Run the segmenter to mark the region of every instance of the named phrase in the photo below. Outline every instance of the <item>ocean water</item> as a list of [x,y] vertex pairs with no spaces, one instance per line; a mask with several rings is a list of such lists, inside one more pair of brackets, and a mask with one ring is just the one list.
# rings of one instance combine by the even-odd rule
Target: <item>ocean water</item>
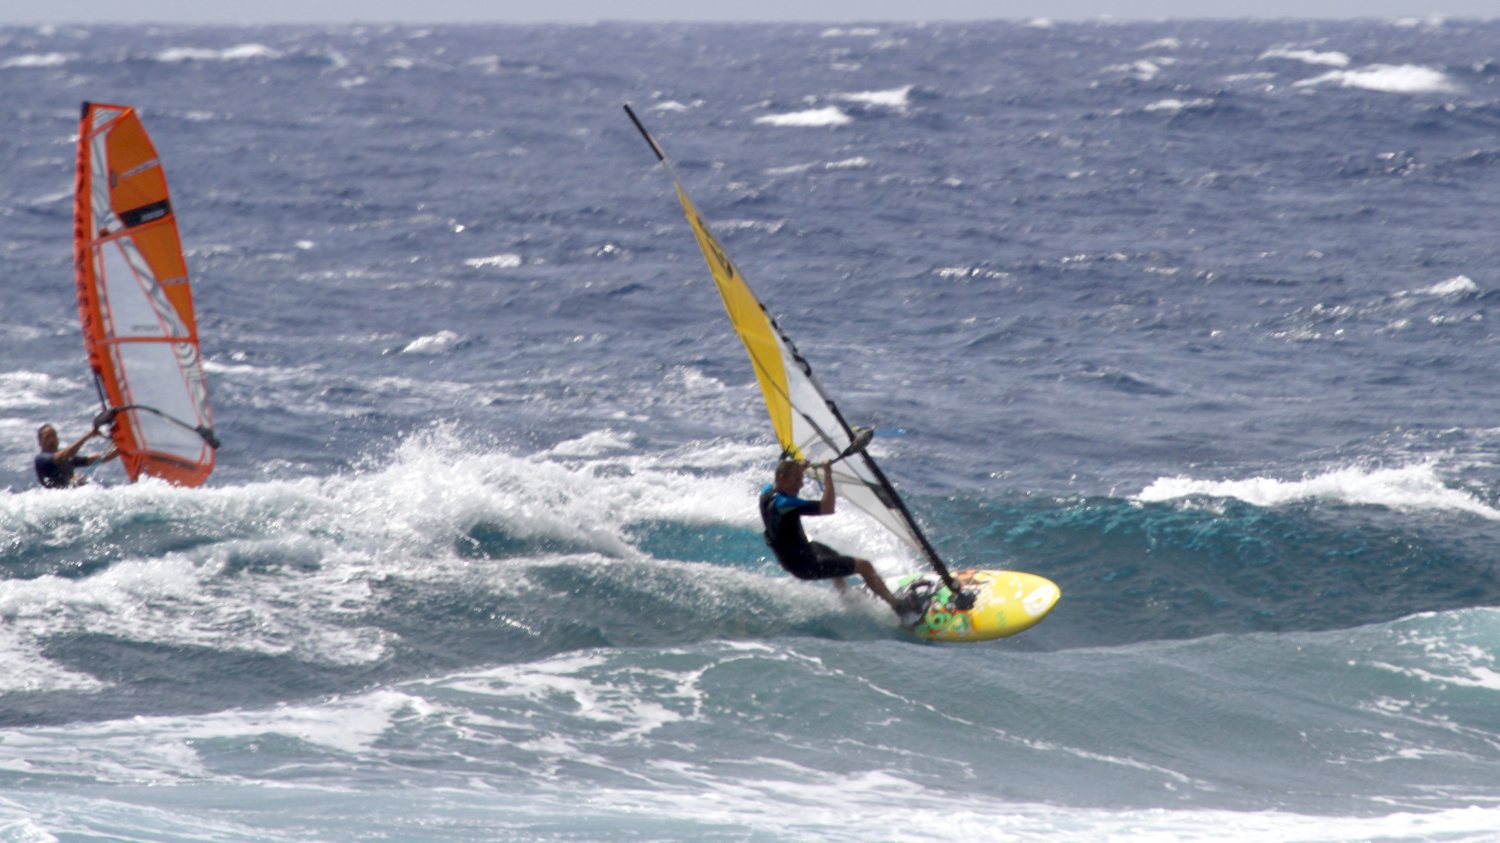
[[[1500,21],[485,26],[0,28],[5,313],[0,332],[0,839],[5,841],[622,840],[1493,840],[1500,825],[1500,430],[1494,314],[1500,288]],[[663,173],[619,107],[630,101],[673,157],[690,194],[852,421],[876,427],[875,453],[952,566],[1008,566],[1053,578],[1064,596],[1048,620],[1017,638],[975,645],[920,645],[902,635],[873,601],[787,578],[760,544],[754,496],[776,457],[754,381]],[[165,164],[193,277],[221,452],[203,489],[125,483],[113,464],[67,494],[32,488],[33,429],[51,420],[70,441],[97,409],[77,329],[71,267],[71,189],[78,103],[84,99],[137,106]],[[811,531],[897,575],[923,563],[857,513],[839,513]]]

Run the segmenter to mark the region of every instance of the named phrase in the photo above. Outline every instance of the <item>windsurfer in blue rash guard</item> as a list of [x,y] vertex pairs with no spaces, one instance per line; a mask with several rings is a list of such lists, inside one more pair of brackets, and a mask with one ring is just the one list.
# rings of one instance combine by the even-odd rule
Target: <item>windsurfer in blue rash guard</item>
[[40,453],[35,457],[34,466],[39,483],[45,488],[68,488],[81,485],[87,482],[85,477],[74,476],[76,468],[92,465],[115,458],[119,455],[112,444],[104,453],[83,456],[78,453],[87,441],[102,434],[99,427],[95,427],[87,434],[67,447],[59,450],[59,436],[52,424],[44,424],[36,431]]
[[801,517],[833,514],[836,506],[831,461],[823,464],[823,493],[820,501],[808,501],[797,496],[804,485],[807,463],[793,460],[783,460],[777,466],[773,483],[763,487],[760,497],[760,507],[767,543],[783,568],[797,578],[807,580],[832,579],[840,591],[844,590],[846,577],[858,573],[869,588],[895,611],[903,626],[913,626],[921,617],[922,607],[905,605],[892,594],[869,560],[843,555],[826,545],[808,540],[801,524]]

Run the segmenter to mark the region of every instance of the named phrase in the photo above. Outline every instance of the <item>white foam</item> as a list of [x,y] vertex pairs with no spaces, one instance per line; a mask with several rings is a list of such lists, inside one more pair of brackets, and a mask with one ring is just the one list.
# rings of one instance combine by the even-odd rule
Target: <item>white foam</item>
[[765,172],[769,175],[781,175],[794,174],[808,171],[813,169],[818,165],[813,163],[807,163],[805,164],[799,164],[768,168]]
[[60,691],[97,691],[107,686],[91,676],[71,671],[46,659],[42,653],[40,643],[33,639],[23,639],[12,621],[0,623],[0,693]]
[[751,230],[774,234],[782,230],[786,224],[785,220],[766,221],[762,220],[728,219],[715,222],[713,227],[716,232],[722,233],[741,230]]
[[612,431],[596,431],[578,438],[560,443],[553,447],[550,452],[553,456],[566,457],[596,457],[611,453],[619,453],[627,451],[631,446],[632,437],[619,435]]
[[469,259],[464,261],[465,265],[475,268],[513,269],[522,266],[523,260],[521,256],[513,253],[504,253],[493,256]]
[[881,30],[877,28],[863,27],[852,27],[848,28],[832,27],[823,31],[819,36],[823,38],[846,37],[877,37],[881,34]]
[[257,59],[274,59],[282,56],[279,52],[262,44],[248,43],[220,50],[203,48],[185,47],[169,48],[158,53],[155,58],[160,62],[175,63],[191,61],[239,61]]
[[1255,72],[1236,74],[1232,74],[1224,77],[1224,81],[1228,83],[1247,82],[1261,82],[1276,78],[1276,74],[1268,71]]
[[0,409],[26,409],[44,407],[50,404],[52,400],[80,388],[77,382],[54,377],[45,373],[19,370],[0,372]]
[[[1472,608],[1463,610],[1421,613],[1378,628],[1382,635],[1397,637],[1396,648],[1381,646],[1382,661],[1372,662],[1374,666],[1427,683],[1500,691],[1500,677],[1494,647],[1500,639],[1500,610],[1492,608]],[[1399,711],[1403,705],[1392,706]]]
[[835,127],[849,124],[853,119],[836,106],[829,106],[818,109],[813,109],[783,114],[767,115],[755,118],[753,123],[783,127]]
[[[800,173],[816,169],[828,171],[854,169],[865,169],[873,166],[873,162],[861,155],[846,159],[818,164],[801,164],[770,168],[765,171],[769,175],[784,175]],[[730,221],[719,225],[716,229],[726,231],[731,229],[725,226],[735,225],[772,231],[779,230],[785,223],[778,222],[771,225],[748,221]]]
[[1335,67],[1347,67],[1350,62],[1349,56],[1341,52],[1335,51],[1320,52],[1308,49],[1297,49],[1285,47],[1278,47],[1266,51],[1259,56],[1260,60],[1281,58],[1310,64]]
[[177,716],[146,716],[61,727],[16,728],[0,731],[0,769],[37,774],[61,773],[120,783],[169,782],[186,779],[201,780],[215,777],[199,756],[195,745],[205,741],[277,735],[350,756],[366,755],[404,711],[432,712],[432,703],[389,688],[350,698],[337,698],[310,705],[279,705],[266,710],[231,710],[201,715]]
[[1420,17],[1407,17],[1399,18],[1391,22],[1393,26],[1400,28],[1442,28],[1446,23],[1446,18],[1438,13]]
[[726,391],[727,387],[722,381],[707,374],[695,367],[685,366],[674,366],[664,378],[664,382],[680,392],[693,395],[715,394],[721,394]]
[[1394,65],[1376,64],[1353,70],[1334,71],[1311,79],[1302,80],[1293,84],[1297,87],[1308,87],[1322,85],[1363,89],[1377,92],[1414,94],[1427,93],[1453,93],[1459,91],[1459,86],[1445,74],[1435,69],[1417,65]]
[[[329,540],[322,525],[337,520],[311,481],[232,488],[179,489],[153,479],[119,489],[84,488],[63,495],[38,489],[0,499],[0,530],[21,543],[60,547],[89,546],[103,542],[122,525],[137,524],[143,515],[171,523],[214,525],[233,536],[245,530],[259,536],[253,539],[227,538],[186,552],[111,561],[107,568],[77,580],[49,575],[0,581],[0,615],[15,623],[14,632],[24,642],[36,642],[58,634],[99,634],[126,640],[278,655],[287,654],[316,663],[364,663],[382,656],[390,635],[379,629],[351,624],[341,618],[369,600],[369,582],[339,563],[341,555],[358,554]],[[227,563],[253,560],[258,553],[292,572],[227,581],[222,573]],[[312,560],[311,570],[297,570],[298,558]]]
[[716,829],[730,823],[745,838],[868,840],[907,839],[891,833],[893,829],[941,829],[944,836],[960,840],[1090,840],[1201,841],[1310,843],[1335,840],[1488,840],[1500,819],[1500,807],[1473,806],[1436,811],[1398,812],[1377,816],[1331,816],[1272,811],[1231,811],[1196,808],[1091,808],[975,798],[920,786],[899,770],[860,770],[832,779],[822,772],[776,758],[752,758],[754,766],[774,770],[776,775],[735,775],[716,774],[713,767],[675,763],[661,765],[672,781],[686,781],[687,786],[597,790],[590,795],[589,809],[622,816],[659,815]]
[[1212,107],[1215,103],[1214,99],[1204,98],[1191,99],[1193,100],[1164,99],[1144,106],[1143,110],[1149,112],[1179,112],[1188,110]]
[[832,98],[844,101],[853,102],[865,105],[883,107],[898,110],[905,110],[909,104],[909,95],[914,86],[907,85],[902,87],[886,90],[844,93],[834,94]]
[[39,68],[56,67],[66,64],[76,57],[72,54],[55,52],[42,54],[31,54],[11,57],[0,63],[0,69],[21,68]]
[[1467,512],[1489,519],[1500,520],[1500,512],[1464,491],[1445,486],[1432,462],[1396,468],[1345,468],[1294,481],[1269,478],[1217,481],[1197,480],[1180,476],[1156,480],[1134,497],[1146,503],[1194,497],[1232,498],[1259,506],[1274,507],[1309,500],[1326,500],[1349,504],[1381,506],[1399,510],[1443,510]]
[[409,343],[400,350],[400,354],[438,354],[449,350],[462,341],[460,334],[444,329],[435,334],[421,337]]
[[24,818],[16,823],[7,822],[0,830],[5,834],[4,840],[16,843],[59,843],[60,839],[29,818]]
[[1140,81],[1150,81],[1155,79],[1161,72],[1164,66],[1175,63],[1175,59],[1168,57],[1156,57],[1152,59],[1142,59],[1130,63],[1111,66],[1104,68],[1104,72],[1128,75]]
[[697,711],[704,696],[698,684],[710,662],[678,669],[634,667],[622,682],[609,660],[599,654],[577,654],[548,659],[537,663],[504,666],[477,673],[448,678],[425,684],[501,700],[521,700],[529,706],[557,710],[561,700],[570,717],[608,725],[609,730],[571,729],[565,734],[543,733],[518,745],[543,755],[564,757],[572,761],[595,755],[590,744],[614,745],[637,742],[664,727],[692,717],[683,713]]
[[1462,274],[1425,288],[1398,293],[1397,296],[1420,295],[1442,297],[1464,295],[1479,292],[1479,287],[1473,280]]
[[980,278],[991,279],[1002,279],[1010,277],[1011,273],[978,267],[947,267],[937,270],[935,274],[944,279]]
[[201,48],[176,47],[159,52],[156,57],[159,61],[172,63],[203,60],[213,60],[221,58],[222,53],[219,51]]
[[460,439],[451,428],[440,427],[414,435],[400,445],[385,467],[363,471],[323,490],[338,511],[358,509],[358,517],[342,516],[346,532],[339,545],[422,561],[440,575],[447,561],[432,556],[433,535],[461,535],[475,524],[490,524],[519,539],[560,539],[614,558],[641,559],[641,555],[626,537],[631,525],[649,520],[753,526],[757,518],[752,501],[766,470],[764,446],[739,443],[687,443],[681,450],[652,454],[621,453],[624,443],[614,431],[602,430],[562,443],[553,450],[521,457],[496,450],[477,450]]
[[222,59],[227,60],[239,60],[257,58],[278,58],[281,54],[274,49],[258,44],[251,43],[229,48],[222,52]]
[[321,372],[316,366],[283,367],[279,366],[256,366],[241,362],[246,358],[240,353],[231,353],[230,359],[236,362],[224,363],[209,358],[204,361],[204,369],[211,374],[217,374],[251,378],[280,383],[294,383],[300,379],[321,376]]
[[[33,659],[45,641],[59,635],[102,635],[119,640],[290,658],[316,664],[369,664],[387,656],[396,634],[365,619],[383,598],[379,584],[389,577],[509,591],[528,588],[525,569],[559,565],[639,565],[643,571],[692,564],[694,579],[771,592],[812,612],[826,611],[833,590],[749,571],[650,558],[638,548],[635,530],[644,523],[725,525],[758,533],[755,494],[769,478],[766,442],[691,442],[672,452],[644,453],[626,435],[604,429],[564,441],[551,449],[522,457],[460,436],[443,425],[417,434],[348,475],[183,490],[154,480],[112,489],[89,487],[65,495],[39,490],[0,495],[0,534],[11,548],[45,548],[48,558],[71,556],[103,564],[83,578],[49,575],[0,580],[0,614],[9,637],[0,638],[0,667],[25,665],[39,688],[92,688],[93,679]],[[876,562],[884,573],[914,569],[912,552],[852,507],[811,527],[817,538]],[[477,526],[523,542],[559,542],[568,549],[500,559],[479,571],[460,549]],[[178,531],[195,538],[184,550],[132,556],[137,539],[120,540],[145,524],[149,532]],[[671,374],[704,393],[723,394],[724,385],[691,370]]]

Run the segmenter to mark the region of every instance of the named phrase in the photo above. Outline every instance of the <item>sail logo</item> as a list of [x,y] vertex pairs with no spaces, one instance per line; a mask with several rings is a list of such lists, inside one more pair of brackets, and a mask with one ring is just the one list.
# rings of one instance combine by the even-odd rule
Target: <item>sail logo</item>
[[120,212],[119,217],[121,221],[128,229],[166,217],[171,213],[170,202],[165,199],[129,210]]
[[713,258],[723,272],[730,280],[737,276],[736,270],[726,253],[717,241],[709,232],[706,224],[701,217],[694,215],[692,223],[707,251],[711,252]]

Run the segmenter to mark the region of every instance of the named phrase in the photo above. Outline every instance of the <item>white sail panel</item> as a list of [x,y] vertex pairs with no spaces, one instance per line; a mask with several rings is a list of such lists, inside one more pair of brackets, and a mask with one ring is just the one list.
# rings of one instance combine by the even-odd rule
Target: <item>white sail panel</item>
[[80,129],[75,207],[75,260],[80,313],[86,349],[106,408],[117,409],[111,434],[130,479],[146,474],[184,485],[202,484],[212,470],[217,447],[186,267],[164,176],[154,148],[134,111],[127,107],[85,103]]

